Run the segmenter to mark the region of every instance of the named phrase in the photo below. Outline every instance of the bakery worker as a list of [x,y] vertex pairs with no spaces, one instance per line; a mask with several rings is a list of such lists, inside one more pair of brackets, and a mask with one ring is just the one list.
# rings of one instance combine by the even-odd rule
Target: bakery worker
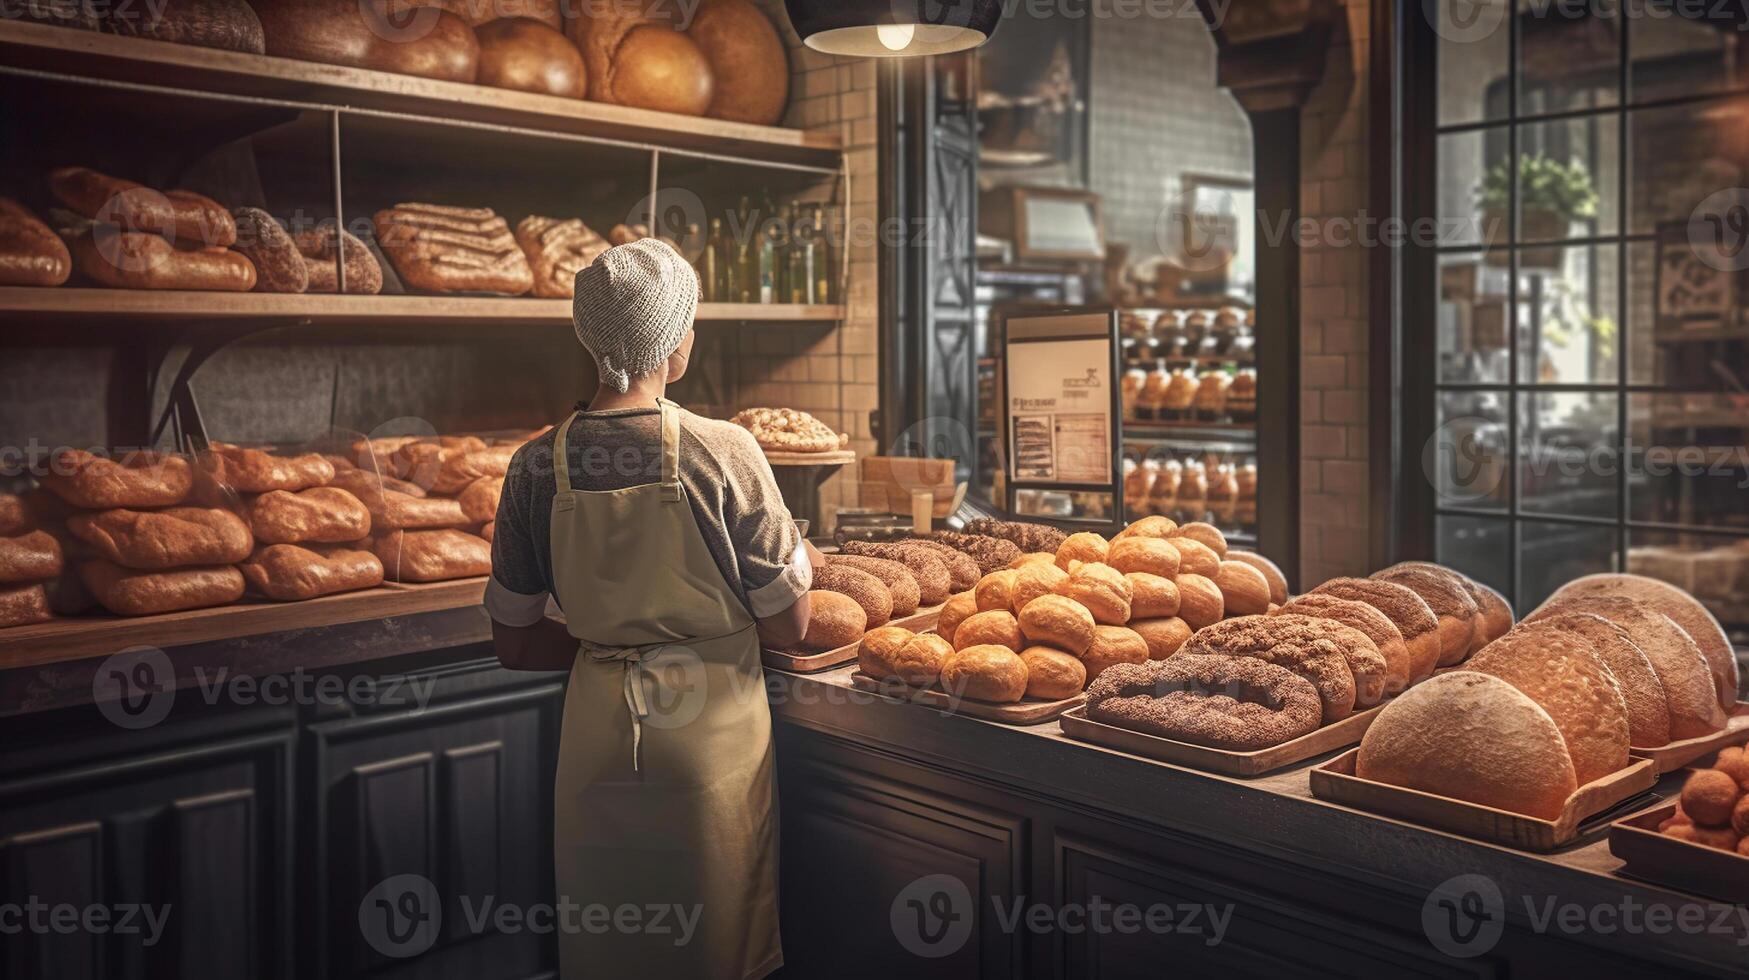
[[[589,403],[516,454],[506,477],[495,529],[493,575],[485,596],[498,656],[511,669],[569,670],[556,778],[554,843],[559,907],[661,910],[662,930],[600,928],[600,919],[557,924],[563,977],[757,978],[780,967],[775,789],[770,719],[761,670],[760,644],[793,647],[804,635],[815,552],[799,537],[758,444],[742,427],[689,413],[663,396],[687,369],[699,290],[696,273],[670,245],[647,239],[610,249],[575,277],[574,330],[597,364],[600,385]],[[564,622],[545,617],[549,595],[564,613]]]

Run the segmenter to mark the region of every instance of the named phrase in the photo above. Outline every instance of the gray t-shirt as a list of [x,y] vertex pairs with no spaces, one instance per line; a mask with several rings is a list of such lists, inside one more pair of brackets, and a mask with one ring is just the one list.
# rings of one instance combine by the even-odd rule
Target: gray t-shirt
[[[680,479],[698,527],[726,583],[754,617],[768,617],[789,608],[811,585],[811,570],[766,458],[749,432],[733,423],[705,418],[681,410]],[[519,449],[508,468],[494,531],[493,574],[486,594],[486,607],[493,620],[509,626],[528,626],[540,620],[554,586],[549,540],[551,504],[557,489],[552,467],[556,432],[550,432]],[[580,414],[567,435],[568,472],[575,491],[610,491],[659,482],[661,465],[659,412],[654,407]]]

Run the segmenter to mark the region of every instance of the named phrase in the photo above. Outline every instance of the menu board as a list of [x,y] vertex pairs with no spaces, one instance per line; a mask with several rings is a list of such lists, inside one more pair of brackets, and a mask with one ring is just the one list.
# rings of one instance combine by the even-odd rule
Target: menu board
[[1005,322],[1003,393],[1007,483],[1011,487],[1049,487],[1117,491],[1121,484],[1115,448],[1118,419],[1116,315],[1111,310],[1010,314]]

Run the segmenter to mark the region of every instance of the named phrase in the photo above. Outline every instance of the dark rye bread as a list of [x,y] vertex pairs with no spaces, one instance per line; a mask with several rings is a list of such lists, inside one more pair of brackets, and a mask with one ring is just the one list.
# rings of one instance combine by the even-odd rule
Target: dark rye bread
[[835,566],[829,563],[824,567],[815,570],[811,590],[834,592],[852,598],[862,609],[866,615],[865,628],[875,628],[883,625],[892,617],[893,605],[892,594],[880,579],[868,572],[841,564]]
[[891,594],[893,603],[891,612],[893,617],[911,616],[919,608],[920,590],[916,577],[901,563],[885,559],[851,555],[838,554],[827,557],[827,565],[849,567],[868,573],[881,580]]
[[846,541],[842,547],[843,553],[852,556],[864,556],[895,561],[905,566],[917,580],[919,588],[919,601],[921,606],[933,606],[946,602],[951,592],[951,577],[944,561],[934,554],[922,549],[911,548],[890,542]]

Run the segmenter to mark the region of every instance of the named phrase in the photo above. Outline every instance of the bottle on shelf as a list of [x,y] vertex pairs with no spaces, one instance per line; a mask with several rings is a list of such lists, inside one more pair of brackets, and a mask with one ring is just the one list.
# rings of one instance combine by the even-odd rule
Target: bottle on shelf
[[812,246],[810,251],[812,267],[810,281],[809,302],[817,305],[829,302],[833,274],[828,256],[830,234],[825,224],[824,205],[816,203],[811,211],[811,234]]
[[812,280],[807,235],[801,221],[793,210],[789,212],[786,272],[788,294],[787,303],[806,304],[809,285]]
[[712,218],[711,231],[705,252],[710,284],[709,292],[712,302],[732,302],[736,291],[736,277],[733,273],[733,256],[732,241],[725,230],[722,218]]
[[777,285],[776,274],[777,252],[774,240],[775,228],[768,192],[762,203],[762,210],[758,216],[754,239],[757,274],[757,303],[770,304],[777,300],[776,291]]
[[754,218],[749,196],[744,195],[740,198],[736,214],[736,226],[733,230],[735,264],[738,284],[735,301],[742,303],[758,303],[759,279],[758,257],[754,237]]
[[771,224],[773,275],[773,301],[777,303],[790,303],[790,297],[788,263],[791,244],[791,228],[792,212],[788,204],[774,212],[774,219]]
[[[700,280],[700,302],[712,302],[711,289],[711,279],[705,267],[708,248],[701,248],[693,262],[694,269]],[[699,223],[690,223],[687,228],[682,246],[682,253],[699,245],[701,237],[701,231]]]

